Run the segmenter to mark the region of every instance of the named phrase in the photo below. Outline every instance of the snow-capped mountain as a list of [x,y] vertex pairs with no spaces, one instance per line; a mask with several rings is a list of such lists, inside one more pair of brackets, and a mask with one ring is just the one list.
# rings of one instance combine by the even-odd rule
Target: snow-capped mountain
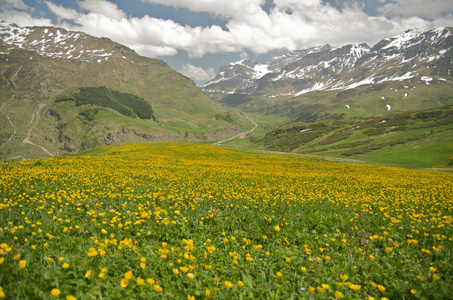
[[406,80],[417,76],[429,83],[433,76],[443,79],[451,78],[451,70],[453,66],[453,28],[437,28],[425,31],[415,29],[409,30],[400,35],[382,40],[371,48],[366,44],[347,45],[335,48],[328,45],[302,50],[294,51],[282,56],[273,58],[265,63],[259,63],[249,59],[242,60],[228,65],[223,65],[214,79],[206,83],[203,87],[204,92],[211,95],[242,94],[273,97],[278,96],[297,96],[311,91],[328,90],[340,90],[353,88],[361,85],[378,83],[397,80]]
[[[119,47],[107,39],[100,39],[93,37],[81,32],[70,32],[62,28],[50,27],[22,27],[2,21],[0,23],[0,37],[6,47],[0,50],[0,54],[8,54],[15,49],[22,49],[34,52],[44,57],[84,61],[89,62],[95,61],[99,62],[106,61],[114,54],[121,55],[125,59],[126,50],[132,52],[129,48],[122,46]],[[113,51],[122,49],[124,52]],[[106,49],[105,45],[112,46]],[[111,43],[104,43],[107,41]]]
[[[32,158],[55,155],[108,144],[119,144],[150,141],[181,141],[181,134],[172,128],[174,122],[180,128],[188,128],[196,130],[196,134],[188,133],[183,136],[187,139],[202,140],[210,139],[214,140],[230,136],[230,131],[238,130],[237,125],[219,118],[224,111],[219,105],[204,95],[191,79],[173,70],[163,61],[141,56],[129,48],[106,38],[97,38],[82,32],[73,32],[54,27],[23,27],[0,21],[0,152],[16,158]],[[151,119],[141,120],[130,114],[122,114],[117,108],[128,107],[136,102],[121,104],[114,94],[121,94],[125,102],[138,99],[151,105],[156,122]],[[99,100],[92,105],[80,105],[70,99],[84,88],[92,88],[94,98]],[[108,118],[86,118],[90,112],[95,114],[99,112],[110,114]],[[233,115],[234,121],[243,119],[238,115]],[[205,124],[216,124],[212,127]],[[101,94],[94,96],[99,90]]]

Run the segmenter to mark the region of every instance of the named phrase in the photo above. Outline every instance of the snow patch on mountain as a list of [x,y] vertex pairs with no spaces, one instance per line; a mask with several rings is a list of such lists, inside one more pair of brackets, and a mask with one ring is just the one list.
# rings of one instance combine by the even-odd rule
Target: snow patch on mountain
[[415,73],[413,76],[412,73],[414,72],[408,72],[403,75],[401,76],[395,76],[391,78],[393,82],[394,81],[402,81],[410,79],[416,76]]
[[[426,76],[446,77],[451,76],[453,43],[452,28],[436,28],[431,30],[424,31],[416,29],[409,30],[397,36],[385,39],[379,42],[371,48],[366,44],[347,45],[334,48],[328,45],[302,50],[297,50],[271,59],[266,63],[260,63],[247,59],[232,63],[227,66],[223,66],[215,78],[204,85],[204,90],[224,90],[228,92],[234,91],[238,93],[258,95],[271,97],[278,96],[296,96],[315,91],[343,90],[356,88],[363,85],[378,84],[391,81],[408,81],[412,78]],[[429,85],[433,80],[424,80]]]
[[356,45],[352,45],[350,52],[352,54],[356,57],[360,58],[361,57],[366,54],[370,52],[370,48],[365,44],[354,44]]
[[[403,34],[399,35],[394,38],[389,39],[387,39],[391,41],[388,45],[382,48],[383,49],[388,49],[392,47],[399,49],[406,46],[409,42],[411,42],[411,46],[421,43],[423,41],[424,37],[420,38],[421,36],[422,31],[421,31],[417,29],[410,29],[403,33]],[[419,38],[418,42],[413,40],[416,39]]]
[[425,81],[426,85],[429,85],[430,83],[433,79],[432,77],[424,76],[422,76],[421,79],[423,81]]
[[248,59],[242,59],[242,60],[230,63],[231,66],[237,65],[241,65]]
[[[77,32],[67,32],[63,29],[53,28],[31,27],[21,27],[2,21],[0,23],[0,40],[4,43],[14,47],[7,50],[11,51],[15,47],[30,50],[40,55],[52,58],[67,59],[76,59],[88,61],[92,59],[99,61],[108,60],[113,53],[104,49],[95,49],[93,50],[87,49],[83,42],[79,44],[79,39],[87,40],[87,35]],[[37,35],[41,31],[42,35]],[[4,53],[9,54],[10,52]]]
[[316,82],[311,88],[305,89],[296,93],[295,96],[299,96],[306,93],[313,91],[319,90],[323,90],[324,84],[325,83],[320,82]]
[[255,79],[259,79],[265,75],[271,72],[268,68],[268,65],[266,64],[258,64],[253,67],[253,71],[252,78]]
[[7,44],[16,46],[20,48],[22,48],[23,44],[26,40],[26,36],[30,33],[30,29],[26,27],[20,27],[16,25],[9,24],[1,20],[0,25],[0,37],[1,35],[3,41]]

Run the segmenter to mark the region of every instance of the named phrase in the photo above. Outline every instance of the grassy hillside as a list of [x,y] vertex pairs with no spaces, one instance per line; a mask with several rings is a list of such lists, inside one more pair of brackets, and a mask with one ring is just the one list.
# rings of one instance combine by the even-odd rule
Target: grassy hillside
[[[45,156],[57,156],[80,151],[104,145],[112,145],[136,143],[144,143],[162,141],[195,142],[211,142],[222,139],[242,130],[241,127],[248,128],[250,122],[244,119],[242,115],[234,112],[219,113],[204,118],[204,121],[197,124],[188,124],[184,122],[184,112],[180,113],[181,121],[174,121],[162,122],[125,116],[112,109],[95,105],[81,105],[77,106],[75,102],[64,101],[55,103],[50,106],[44,105],[36,113],[33,121],[29,126],[22,126],[22,130],[6,126],[0,145],[0,160],[6,160],[28,158],[37,158]],[[28,137],[32,144],[25,144],[24,140]],[[22,112],[26,114],[26,107]],[[8,140],[12,135],[12,139]]]
[[390,114],[400,112],[427,109],[449,105],[453,105],[453,84],[447,80],[436,79],[427,84],[419,78],[403,81],[394,81],[377,84],[359,86],[355,89],[327,91],[317,91],[304,94],[297,97],[286,96],[276,97],[259,97],[244,95],[229,95],[216,100],[222,103],[248,113],[262,114],[289,118],[291,120],[305,122],[312,122],[324,119],[338,118],[348,118],[360,116],[368,116]]
[[188,299],[335,299],[363,299],[367,297],[395,299],[445,299],[453,292],[452,241],[452,174],[327,161],[319,158],[246,152],[221,147],[183,143],[155,143],[97,148],[77,155],[20,162],[0,163],[0,241],[0,292],[8,299],[53,299],[57,296],[81,299],[135,299],[139,298]]
[[265,137],[257,143],[263,149],[308,154],[356,159],[368,162],[402,165],[427,168],[451,168],[453,164],[453,106],[447,106],[429,110],[398,113],[369,117],[357,117],[341,120],[325,120],[312,123],[291,123],[267,133]]
[[[78,151],[92,147],[113,144],[136,142],[165,141],[184,141],[213,142],[228,137],[241,130],[241,126],[247,126],[249,122],[239,114],[231,113],[229,119],[218,117],[230,115],[222,106],[204,96],[192,80],[171,69],[163,61],[140,56],[130,49],[107,39],[101,39],[78,33],[79,39],[67,41],[86,55],[78,59],[58,58],[58,47],[43,54],[17,47],[11,51],[12,45],[7,45],[0,41],[0,112],[0,160],[9,159],[24,159],[44,157]],[[104,87],[111,92],[129,96],[124,99],[127,103],[112,102],[108,105],[98,105],[93,102],[60,103],[56,101],[59,96],[80,94],[84,89]],[[69,34],[63,29],[37,27],[30,38],[30,42],[44,35],[57,32]],[[148,105],[152,106],[152,117],[149,113]],[[137,113],[146,111],[145,116]],[[143,99],[143,106],[130,104],[140,104]],[[53,44],[46,49],[53,49]]]

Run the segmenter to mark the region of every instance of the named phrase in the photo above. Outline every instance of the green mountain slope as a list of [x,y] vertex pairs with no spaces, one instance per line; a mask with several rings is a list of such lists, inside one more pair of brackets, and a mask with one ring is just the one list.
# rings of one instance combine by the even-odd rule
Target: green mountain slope
[[290,121],[297,121],[310,122],[332,118],[347,118],[359,116],[368,116],[394,113],[407,111],[428,109],[448,105],[453,105],[453,82],[439,78],[434,78],[428,84],[419,77],[406,81],[394,81],[360,86],[352,89],[337,91],[315,91],[295,97],[277,97],[273,98],[245,95],[233,94],[225,97],[219,102],[227,106],[249,113],[272,116],[285,117]]
[[[20,159],[56,155],[108,144],[119,144],[135,142],[162,141],[217,141],[241,130],[240,126],[247,122],[241,115],[226,112],[221,105],[207,98],[192,80],[173,70],[163,61],[140,56],[131,49],[105,38],[96,38],[80,32],[69,32],[61,28],[45,27],[36,27],[24,28],[2,22],[0,28],[0,160],[13,158]],[[124,93],[145,101],[152,106],[153,118],[141,119],[135,113],[128,116],[120,113],[116,110],[91,103],[59,102],[55,101],[59,96],[77,93],[84,87],[105,87],[116,93]],[[89,116],[89,109],[99,110],[95,115]],[[230,118],[218,118],[230,114]]]
[[410,29],[396,36],[386,38],[371,47],[365,44],[344,45],[336,48],[329,45],[294,51],[269,59],[266,63],[246,59],[221,66],[215,78],[205,84],[202,88],[206,95],[225,105],[261,118],[262,116],[285,119],[289,122],[313,122],[325,119],[346,119],[351,117],[390,114],[407,111],[430,109],[447,105],[453,105],[453,81],[451,71],[453,64],[453,28],[446,27],[426,30]]
[[358,117],[342,120],[324,120],[311,123],[300,122],[288,124],[270,132],[262,139],[256,143],[256,147],[268,150],[344,158],[350,158],[367,162],[402,165],[427,168],[451,168],[453,164],[453,106],[447,106],[429,110],[405,112],[371,117]]

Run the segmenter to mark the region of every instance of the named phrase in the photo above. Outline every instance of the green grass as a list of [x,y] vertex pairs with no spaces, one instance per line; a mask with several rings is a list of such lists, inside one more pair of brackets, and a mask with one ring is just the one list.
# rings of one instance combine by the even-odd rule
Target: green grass
[[449,106],[440,108],[422,111],[408,112],[369,117],[361,117],[342,120],[326,120],[313,123],[291,123],[267,133],[265,137],[255,143],[255,147],[269,150],[313,154],[322,156],[343,157],[362,160],[368,162],[400,165],[429,168],[450,168],[453,151],[451,143],[453,138],[451,133],[453,129],[453,106]]
[[[407,111],[424,110],[453,104],[453,85],[443,81],[435,81],[428,86],[424,82],[414,79],[409,81],[394,81],[377,84],[360,86],[356,88],[347,90],[321,91],[315,91],[296,97],[278,97],[274,98],[262,97],[251,97],[250,101],[236,107],[247,113],[265,114],[276,116],[285,117],[295,121],[299,120],[303,121],[303,114],[315,114],[317,120],[329,118],[335,115],[345,114],[345,118],[361,117],[377,115],[384,115]],[[392,108],[388,111],[386,104],[390,104]],[[385,101],[380,98],[385,96]],[[345,106],[350,105],[350,110]]]
[[[196,141],[213,141],[228,137],[229,132],[239,125],[237,124],[215,119],[215,115],[226,112],[223,107],[204,96],[192,80],[171,69],[163,61],[139,56],[131,50],[105,39],[101,41],[96,38],[88,37],[82,41],[85,47],[103,48],[113,53],[109,60],[102,63],[95,61],[81,63],[77,60],[62,60],[49,58],[19,49],[9,55],[0,91],[0,106],[4,107],[0,115],[0,161],[12,159],[28,159],[50,156],[36,146],[21,144],[29,129],[33,111],[42,103],[46,105],[41,113],[41,122],[33,131],[32,142],[47,149],[52,152],[52,140],[57,139],[54,145],[56,153],[67,154],[69,148],[75,151],[108,144],[131,143],[157,141],[181,141],[187,135],[187,140]],[[91,106],[74,107],[67,104],[55,104],[55,98],[62,94],[70,95],[78,92],[80,88],[101,86],[134,97],[147,101],[152,107],[156,122],[138,122],[134,119],[101,112],[91,123],[78,117],[81,112],[79,108],[91,108]],[[59,121],[45,114],[50,109],[57,109],[64,119]],[[66,124],[65,134],[71,139],[61,142],[58,138],[60,126]],[[16,129],[17,141],[8,141],[9,135]],[[22,69],[12,85],[11,80],[15,70]],[[178,126],[158,126],[172,122]],[[236,115],[234,120],[241,123],[241,116]],[[14,127],[9,125],[6,115],[12,120]],[[127,133],[123,132],[123,126],[132,130]],[[139,131],[139,136],[131,131]],[[100,111],[103,107],[94,107]]]
[[371,296],[377,299],[447,299],[453,291],[452,242],[453,174],[408,169],[333,162],[317,157],[244,151],[218,146],[183,143],[150,143],[97,148],[75,155],[29,161],[0,163],[0,295],[10,299],[121,299],[279,299],[365,299]]
[[385,147],[378,151],[369,153],[356,158],[369,162],[387,164],[396,164],[424,168],[443,168],[448,167],[452,160],[453,152],[453,135],[442,135],[425,140],[421,142],[415,142],[404,145],[398,145],[390,147]]

